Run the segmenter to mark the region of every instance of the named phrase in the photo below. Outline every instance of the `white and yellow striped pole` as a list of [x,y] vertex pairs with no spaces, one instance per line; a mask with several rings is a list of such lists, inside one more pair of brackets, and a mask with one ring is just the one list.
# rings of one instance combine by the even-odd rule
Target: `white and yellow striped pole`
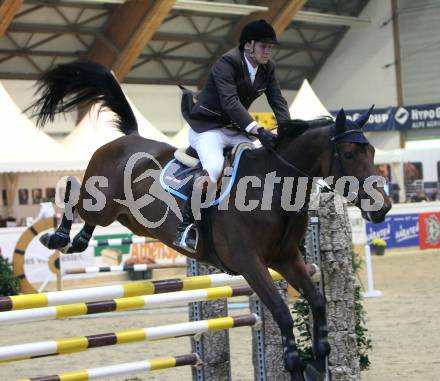
[[239,296],[250,296],[253,292],[249,286],[244,285],[238,286],[227,286],[196,290],[180,291],[160,294],[113,299],[113,300],[82,303],[30,309],[4,312],[0,312],[0,325],[14,324],[20,322],[25,322],[61,319],[77,316],[87,315],[110,312],[115,312],[134,309],[140,309],[173,305],[177,303],[185,303],[201,301],[206,301]]
[[[155,294],[178,291],[192,290],[223,286],[233,286],[247,283],[242,276],[231,276],[227,274],[214,274],[209,275],[152,281],[144,281],[134,282],[122,285],[96,287],[43,293],[0,297],[0,312],[69,304],[89,302],[119,298]],[[277,272],[270,270],[272,277],[274,281],[284,279]]]
[[196,335],[204,333],[246,326],[254,326],[259,320],[258,315],[254,314],[244,315],[189,322],[133,330],[62,339],[0,347],[0,363],[30,359],[56,355],[67,354],[84,351],[92,348],[136,342],[145,341],[154,341],[171,338]]
[[45,376],[41,377],[36,377],[19,380],[20,381],[86,381],[100,378],[113,376],[138,372],[152,371],[190,365],[197,365],[201,363],[201,361],[197,354],[194,353],[190,354],[172,357],[168,357],[142,361],[126,363],[103,367],[62,373],[58,375]]

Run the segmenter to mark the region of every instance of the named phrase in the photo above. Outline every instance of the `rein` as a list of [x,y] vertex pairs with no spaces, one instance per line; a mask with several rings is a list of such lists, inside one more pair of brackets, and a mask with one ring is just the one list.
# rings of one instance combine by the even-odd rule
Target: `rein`
[[293,169],[300,174],[310,179],[313,179],[313,177],[308,174],[308,173],[300,169],[293,164],[284,159],[275,149],[269,146],[265,147],[267,149],[282,163],[286,166],[292,169]]
[[[310,180],[313,180],[313,177],[305,171],[302,170],[292,163],[290,163],[279,154],[273,147],[269,146],[264,147],[271,152],[279,161],[289,168],[306,177]],[[331,164],[329,168],[329,172],[328,176],[330,176],[331,171],[333,167],[334,156],[338,157],[338,161],[343,172],[345,172],[339,153],[337,146],[337,141],[340,135],[332,135],[329,139],[332,149]],[[325,126],[329,124],[329,119],[319,119],[309,123],[311,127]],[[327,185],[324,189],[330,192],[335,192],[335,185]]]
[[[266,147],[278,160],[286,166],[294,170],[300,174],[306,177],[310,180],[314,180],[312,176],[306,172],[298,168],[298,167],[284,159],[276,150],[271,147]],[[335,192],[335,186],[333,185],[325,184],[327,185],[322,188],[330,192]],[[329,168],[329,175],[330,175],[332,167],[332,165]],[[340,163],[340,158],[338,155],[338,160]],[[332,156],[332,162],[333,164],[333,154]]]

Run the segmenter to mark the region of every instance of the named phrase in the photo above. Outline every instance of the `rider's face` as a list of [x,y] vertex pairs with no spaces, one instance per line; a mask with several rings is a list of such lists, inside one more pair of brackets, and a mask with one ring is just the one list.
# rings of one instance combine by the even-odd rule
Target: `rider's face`
[[[267,64],[271,56],[274,45],[274,44],[263,42],[254,42],[254,47],[253,51],[254,51],[253,57],[257,64]],[[245,46],[245,48],[252,52],[252,42],[248,42]]]

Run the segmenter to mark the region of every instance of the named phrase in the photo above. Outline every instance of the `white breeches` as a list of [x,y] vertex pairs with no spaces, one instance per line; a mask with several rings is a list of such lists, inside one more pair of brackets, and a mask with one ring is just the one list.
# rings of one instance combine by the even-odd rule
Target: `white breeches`
[[221,176],[223,169],[224,162],[223,149],[229,146],[234,146],[239,143],[244,142],[253,143],[252,140],[237,131],[230,130],[225,128],[214,129],[199,133],[196,132],[192,129],[189,130],[189,140],[190,144],[198,153],[202,166],[209,174],[211,181],[216,183]]

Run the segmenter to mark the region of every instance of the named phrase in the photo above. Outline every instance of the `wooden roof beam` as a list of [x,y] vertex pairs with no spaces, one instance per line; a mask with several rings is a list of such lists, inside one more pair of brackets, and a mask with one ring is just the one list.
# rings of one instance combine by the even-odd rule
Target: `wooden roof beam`
[[23,3],[23,0],[0,0],[0,37],[4,35],[8,27],[14,18],[19,9]]
[[269,20],[274,28],[277,36],[281,35],[292,21],[297,14],[301,9],[306,1],[307,0],[289,0],[282,3],[278,5],[279,9],[272,17],[271,20]]
[[117,7],[110,18],[105,30],[104,34],[119,51],[119,55],[98,37],[89,52],[88,59],[101,64],[111,69],[115,74],[119,81],[123,80],[137,59],[151,39],[163,21],[168,15],[176,0],[144,0],[140,1],[129,1]]

